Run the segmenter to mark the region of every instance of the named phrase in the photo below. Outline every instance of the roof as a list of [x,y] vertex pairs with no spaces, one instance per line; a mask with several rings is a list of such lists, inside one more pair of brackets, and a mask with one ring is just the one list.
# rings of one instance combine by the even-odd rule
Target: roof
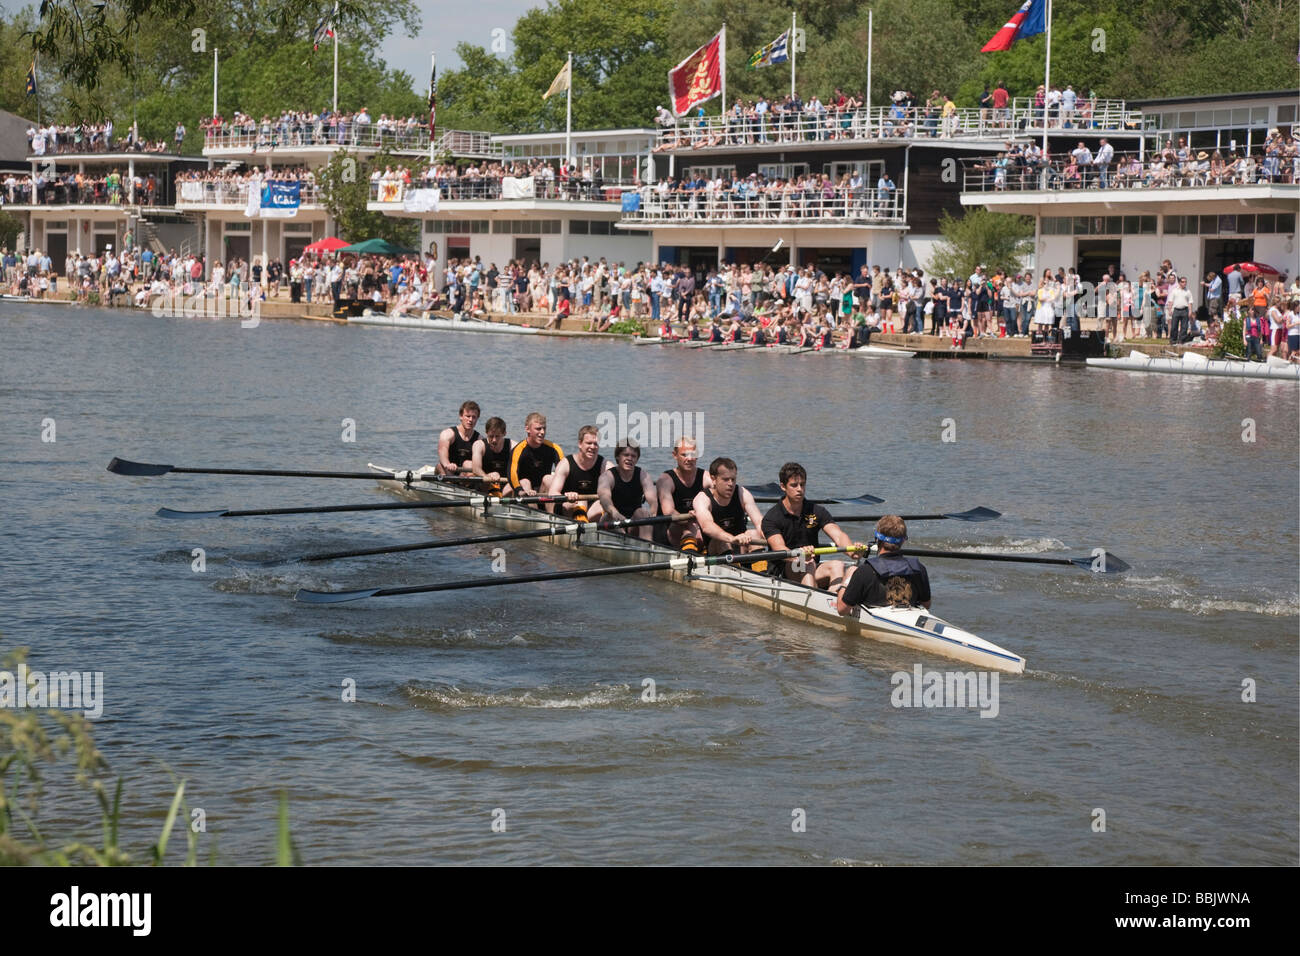
[[1281,90],[1279,91],[1258,91],[1235,93],[1227,93],[1148,99],[1130,99],[1125,101],[1128,105],[1136,107],[1157,107],[1165,105],[1173,106],[1177,105],[1220,102],[1228,100],[1259,100],[1266,99],[1297,100],[1296,90]]

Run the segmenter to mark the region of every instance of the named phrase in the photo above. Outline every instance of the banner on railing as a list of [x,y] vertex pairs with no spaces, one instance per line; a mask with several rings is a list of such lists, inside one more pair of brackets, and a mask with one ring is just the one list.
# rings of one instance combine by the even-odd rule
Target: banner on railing
[[181,200],[188,202],[202,202],[204,198],[204,187],[202,183],[193,181],[185,181],[181,183]]
[[401,202],[403,198],[404,184],[398,180],[382,180],[379,182],[378,195],[378,201],[382,203],[394,203]]
[[501,194],[502,199],[530,199],[535,198],[535,182],[533,177],[520,178],[512,177],[504,177],[502,181]]
[[418,188],[407,191],[403,200],[403,210],[409,212],[438,212],[440,197],[440,190],[436,188]]
[[623,192],[621,199],[621,211],[625,213],[640,211],[641,206],[641,195],[635,192]]
[[262,218],[291,218],[295,216],[300,204],[300,182],[269,182],[264,185],[262,189],[260,214]]

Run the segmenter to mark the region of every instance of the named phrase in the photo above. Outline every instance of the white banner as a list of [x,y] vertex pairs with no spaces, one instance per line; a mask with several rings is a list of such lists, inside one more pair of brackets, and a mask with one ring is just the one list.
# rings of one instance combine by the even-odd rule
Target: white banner
[[253,218],[258,217],[261,207],[261,187],[262,183],[260,179],[252,179],[247,184],[247,205],[244,214],[246,217]]
[[436,188],[420,188],[407,190],[403,203],[403,210],[411,212],[437,212],[439,208],[440,196],[440,190]]
[[534,177],[525,178],[505,177],[502,181],[501,198],[506,199],[530,199],[535,198],[535,192]]
[[204,190],[202,182],[192,181],[183,181],[181,185],[181,199],[190,202],[202,202],[204,198]]

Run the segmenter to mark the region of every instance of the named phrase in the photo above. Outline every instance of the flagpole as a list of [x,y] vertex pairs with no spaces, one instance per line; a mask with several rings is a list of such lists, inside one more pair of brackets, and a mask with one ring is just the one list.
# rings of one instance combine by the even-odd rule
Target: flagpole
[[792,7],[791,22],[791,30],[788,43],[788,48],[790,52],[790,56],[791,74],[790,78],[791,88],[791,98],[794,98],[796,91],[796,85],[795,72],[796,68],[797,44],[796,12]]
[[338,109],[338,66],[339,48],[338,29],[336,24],[331,21],[331,26],[333,29],[334,49],[333,72],[333,103],[332,112],[337,115]]
[[42,125],[42,121],[40,95],[40,83],[38,75],[38,58],[37,54],[33,53],[33,62],[32,69],[35,86],[34,95],[36,100],[37,110],[37,128],[39,129]]
[[726,79],[726,24],[724,20],[722,25],[720,43],[720,69],[722,106],[721,112],[724,117],[727,112]]
[[872,57],[873,35],[873,22],[874,10],[869,8],[868,17],[868,40],[867,63],[867,75],[865,99],[864,106],[867,112],[867,134],[870,135],[870,112],[872,101]]
[[212,118],[218,116],[218,91],[219,69],[219,49],[214,47],[213,87],[213,97]]
[[572,73],[572,52],[569,51],[566,69],[568,74],[568,79],[566,95],[566,131],[565,148],[566,154],[565,161],[571,165],[573,161],[571,143],[571,111],[573,78]]
[[[431,53],[431,69],[429,91],[429,101],[436,109],[436,104],[434,100],[436,80],[436,53]],[[432,165],[435,161],[435,152],[436,120],[435,116],[431,113],[430,132],[430,162]]]
[[1051,29],[1052,10],[1051,0],[1046,0],[1046,48],[1044,94],[1043,127],[1043,136],[1042,145],[1045,176],[1048,157],[1048,130],[1049,120],[1048,99],[1050,95]]

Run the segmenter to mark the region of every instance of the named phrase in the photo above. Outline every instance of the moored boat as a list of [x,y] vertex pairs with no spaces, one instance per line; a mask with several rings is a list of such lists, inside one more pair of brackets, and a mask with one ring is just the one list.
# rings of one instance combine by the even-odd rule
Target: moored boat
[[1087,358],[1087,365],[1091,367],[1120,370],[1222,377],[1230,377],[1300,381],[1300,366],[1271,356],[1264,362],[1251,362],[1239,360],[1214,360],[1193,352],[1184,353],[1181,357],[1153,357],[1135,350],[1124,358]]
[[472,318],[452,319],[432,318],[428,312],[421,316],[413,316],[402,314],[383,314],[368,309],[360,316],[348,316],[348,324],[396,327],[428,330],[490,333],[499,334],[538,334],[540,329]]

